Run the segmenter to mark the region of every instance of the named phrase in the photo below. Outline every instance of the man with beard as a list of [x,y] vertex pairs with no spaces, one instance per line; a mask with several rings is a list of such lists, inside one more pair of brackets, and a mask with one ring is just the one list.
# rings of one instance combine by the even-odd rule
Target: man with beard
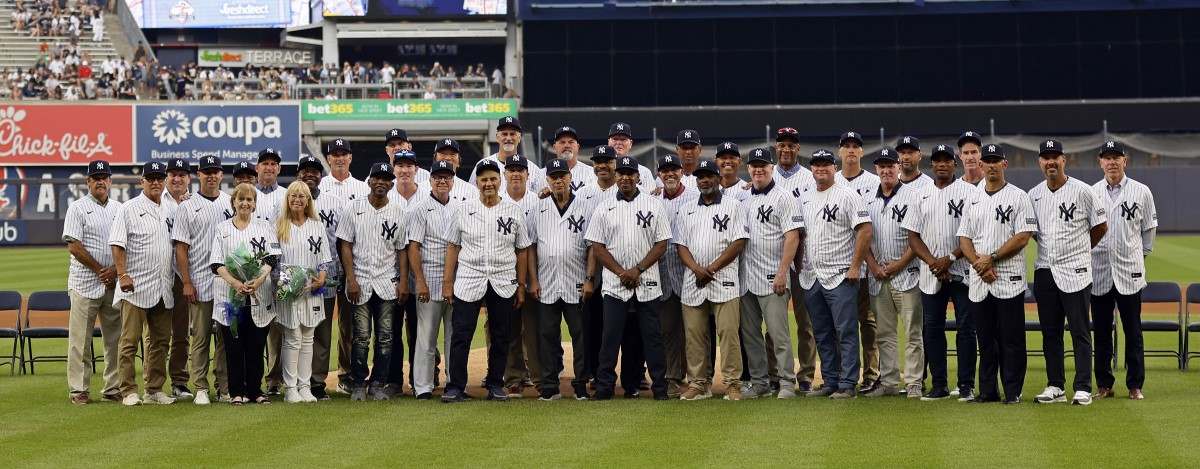
[[[485,161],[490,161],[495,163],[497,167],[503,168],[508,158],[518,154],[518,149],[522,139],[523,131],[519,119],[513,116],[506,116],[499,119],[496,128],[496,142],[498,146],[497,152],[482,159],[474,165],[476,169]],[[544,187],[544,172],[535,165],[529,162],[529,173],[531,177],[527,178],[527,189],[537,195]],[[503,194],[507,189],[507,183],[502,176],[499,191]],[[473,170],[469,180],[475,186],[477,176]]]

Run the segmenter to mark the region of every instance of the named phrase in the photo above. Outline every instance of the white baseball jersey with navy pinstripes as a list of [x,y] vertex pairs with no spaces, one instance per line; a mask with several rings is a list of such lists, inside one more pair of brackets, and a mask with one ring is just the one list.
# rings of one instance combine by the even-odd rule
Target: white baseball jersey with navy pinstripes
[[912,189],[920,189],[922,190],[930,186],[935,186],[933,179],[929,176],[923,173],[919,173],[919,176],[912,181],[904,182],[901,175],[901,182],[906,186]]
[[[812,273],[825,289],[830,290],[836,288],[846,277],[855,248],[856,228],[863,223],[871,223],[869,213],[864,205],[864,199],[847,186],[834,184],[824,191],[814,190],[807,192],[801,202],[802,223],[806,231],[805,242],[805,257],[810,260]],[[804,288],[811,288],[811,282],[807,287],[801,282]]]
[[[323,225],[315,219],[306,219],[300,227],[293,223],[289,230],[288,239],[280,239],[280,249],[279,264],[281,272],[285,266],[293,265],[311,269],[315,272],[332,263],[331,248]],[[279,316],[279,323],[285,328],[295,328],[299,326],[316,327],[325,317],[323,297],[311,295],[306,292],[289,302],[277,304],[276,308]]]
[[416,196],[409,212],[407,226],[407,241],[420,243],[421,266],[409,266],[410,269],[421,268],[431,295],[440,295],[444,274],[446,255],[446,248],[449,242],[446,229],[452,222],[461,203],[449,199],[444,205],[432,197],[431,193],[425,192]]
[[[957,179],[940,190],[934,183],[919,192],[915,216],[906,217],[901,226],[906,230],[916,233],[926,245],[932,255],[937,258],[950,256],[960,246],[957,234],[961,222],[965,217],[968,205],[978,197],[981,189],[961,179]],[[919,284],[922,292],[931,295],[940,291],[943,285],[932,272],[927,264],[918,260],[920,271]],[[965,257],[951,263],[949,270],[951,275],[960,276],[965,281],[971,268]]]
[[[182,202],[177,201],[165,188],[160,199],[160,204],[164,219],[167,224],[168,232],[173,236],[176,211]],[[176,263],[173,260],[172,254],[172,271],[177,277],[179,274]]]
[[[957,236],[969,239],[978,255],[988,255],[997,250],[1016,234],[1024,232],[1035,233],[1037,229],[1037,220],[1028,196],[1025,192],[1011,184],[1007,184],[1002,189],[990,195],[983,191],[976,194],[974,199],[968,201],[966,216],[959,225]],[[974,302],[981,302],[990,294],[994,297],[1002,299],[1012,298],[1023,293],[1027,288],[1025,277],[1025,256],[1023,251],[1006,259],[994,262],[996,280],[989,285],[971,268],[968,278],[969,299]]]
[[[110,197],[104,205],[99,204],[90,194],[72,202],[65,215],[62,237],[64,242],[77,241],[102,268],[113,266],[112,252],[108,243],[111,225],[123,205]],[[103,297],[107,288],[100,280],[98,275],[80,262],[72,255],[70,259],[68,279],[68,289],[86,298],[95,299]]]
[[368,196],[370,189],[366,182],[357,179],[352,176],[348,176],[345,180],[339,181],[331,175],[326,175],[321,180],[318,187],[322,193],[330,194],[345,201],[347,206],[352,202],[359,199],[364,199]]
[[[870,215],[872,230],[872,238],[871,249],[880,267],[899,259],[908,248],[907,231],[902,228],[902,224],[909,218],[918,217],[917,203],[919,199],[916,190],[901,184],[896,186],[891,197],[884,197],[879,186],[867,201],[867,209]],[[893,274],[889,280],[893,289],[897,291],[908,291],[916,287],[919,274],[918,261],[914,258],[911,262]],[[878,295],[883,282],[863,271],[869,280],[869,294]]]
[[[666,251],[658,263],[664,296],[674,295],[681,298],[683,277],[685,268],[680,259],[677,251],[672,245]],[[699,197],[699,192],[694,188],[683,186],[682,192],[673,199],[667,199],[663,193],[657,196],[662,202],[673,235],[680,233],[681,229],[679,211],[682,206],[692,203]]]
[[213,283],[215,276],[210,267],[210,252],[217,225],[233,217],[234,213],[229,195],[221,192],[212,201],[197,193],[184,202],[176,211],[174,227],[172,231],[172,241],[188,245],[188,261],[190,277],[196,292],[197,300],[203,302],[212,301]]
[[[546,186],[545,174],[544,170],[526,159],[528,172],[529,176],[526,182],[527,190],[536,194]],[[499,157],[499,153],[494,153],[477,161],[470,174],[468,182],[473,186],[476,186],[476,175],[475,170],[485,161],[489,160],[495,162],[502,171],[505,166],[505,162]],[[507,183],[501,172],[499,192],[504,194],[507,190]]]
[[579,304],[580,291],[587,275],[586,262],[588,244],[584,237],[592,215],[576,196],[572,195],[572,200],[562,214],[552,197],[541,199],[527,218],[530,237],[536,248],[538,265],[529,268],[536,268],[541,289],[540,303],[551,304],[561,300],[569,304]]
[[1158,226],[1157,213],[1153,195],[1146,185],[1125,176],[1119,184],[1121,190],[1115,199],[1109,196],[1109,184],[1104,178],[1092,186],[1092,190],[1106,208],[1108,220],[1108,229],[1101,241],[1092,251],[1093,280],[1092,295],[1106,295],[1114,286],[1121,295],[1130,295],[1144,288],[1147,282],[1144,258],[1147,254],[1141,234]]
[[470,302],[478,301],[483,298],[489,285],[501,297],[510,298],[515,294],[518,283],[516,268],[518,251],[531,245],[525,214],[519,206],[502,198],[499,203],[487,208],[479,199],[463,203],[447,228],[447,238],[450,244],[460,246],[454,286],[454,296],[458,299]]
[[[585,186],[595,184],[596,178],[594,174],[594,170],[590,165],[577,161],[574,167],[570,167],[569,171],[571,176],[571,189],[573,193]],[[546,182],[544,187],[549,187],[549,179],[546,174],[547,168],[544,167],[539,170],[542,180]]]
[[265,192],[256,186],[257,195],[255,215],[268,221],[274,222],[278,217],[279,213],[283,206],[286,193],[286,188],[276,185],[271,192]]
[[[246,229],[238,229],[234,224],[234,220],[227,220],[217,225],[208,263],[213,267],[225,265],[225,258],[238,247],[244,247],[254,254],[258,255],[279,256],[280,248],[274,226],[262,219],[252,218]],[[251,314],[254,324],[259,328],[268,326],[277,316],[274,300],[275,290],[271,275],[268,275],[255,294],[256,301],[251,302]],[[223,306],[228,300],[229,285],[218,275],[212,283],[211,296],[214,304],[213,319],[224,326],[230,326],[232,322]]]
[[601,189],[598,184],[587,184],[576,192],[577,200],[581,202],[590,214],[603,202],[613,199],[618,192],[616,184],[611,185],[606,189]]
[[[702,196],[689,203],[680,205],[678,219],[679,231],[675,231],[672,243],[687,248],[697,263],[702,266],[709,266],[731,245],[737,241],[748,238],[748,230],[739,201],[731,197],[720,195],[714,202],[706,205]],[[706,301],[713,303],[724,303],[738,298],[741,294],[739,264],[736,259],[715,273],[714,279],[703,287],[697,287],[695,273],[689,269],[684,269],[681,303],[690,306],[700,306]]]
[[[479,192],[475,185],[457,177],[452,177],[451,188],[449,194],[450,203],[458,206],[467,201],[479,199]],[[430,180],[419,184],[418,183],[417,194],[428,195],[432,193],[432,188]]]
[[1038,243],[1036,269],[1050,269],[1055,283],[1061,291],[1069,293],[1081,290],[1092,283],[1090,229],[1107,221],[1105,209],[1106,204],[1098,198],[1089,185],[1069,176],[1065,185],[1052,192],[1044,181],[1029,191],[1039,227],[1036,236]]
[[144,193],[124,203],[117,213],[110,229],[108,244],[124,248],[126,256],[126,272],[132,279],[134,292],[123,292],[119,286],[120,278],[113,299],[113,305],[119,307],[121,301],[127,301],[134,306],[144,309],[152,308],[162,301],[167,309],[174,306],[172,290],[173,274],[171,267],[173,257],[167,225],[160,204],[153,202]]
[[[340,279],[342,272],[337,244],[337,228],[344,209],[345,204],[339,198],[320,192],[318,187],[318,193],[314,203],[316,213],[319,222],[325,231],[328,245],[330,251],[331,261],[327,271],[327,279]],[[334,298],[337,288],[326,288],[324,298]]]
[[[810,194],[815,191],[815,180],[809,170],[801,166],[796,174],[789,178],[783,177],[777,165],[772,179],[780,188],[791,195],[794,201],[796,213],[803,218],[803,213],[799,208]],[[797,280],[800,287],[806,290],[812,288],[816,279],[811,257],[805,248],[802,256],[801,269],[797,274]],[[791,267],[792,272],[796,269]],[[807,238],[804,244],[807,245]]]
[[854,190],[861,196],[865,198],[870,198],[880,183],[880,180],[878,176],[864,169],[858,175],[853,178],[848,178],[844,175],[842,170],[835,173],[835,184],[845,184]]
[[[740,208],[749,234],[747,244],[740,258],[740,278],[742,294],[749,292],[757,296],[773,294],[772,283],[782,258],[784,237],[787,232],[801,228],[803,218],[798,211],[797,201],[783,188],[773,181],[760,193],[752,189],[748,191],[749,197],[741,203]],[[785,282],[789,287],[791,282]]]
[[[632,201],[618,195],[606,197],[595,209],[592,221],[587,230],[585,238],[592,243],[604,245],[619,266],[626,269],[635,267],[657,242],[670,240],[672,236],[669,220],[661,201],[640,190]],[[660,274],[657,261],[641,274],[636,291],[622,286],[618,275],[603,267],[603,289],[602,294],[628,302],[636,294],[636,299],[643,302],[658,299],[662,296]]]
[[796,172],[789,177],[783,175],[780,164],[776,164],[773,174],[773,178],[776,183],[791,189],[799,187],[802,188],[808,185],[815,183],[811,170],[798,164],[796,166]]
[[405,214],[400,205],[389,202],[377,210],[366,197],[354,202],[344,213],[340,221],[337,234],[338,238],[352,244],[353,273],[361,291],[356,305],[366,304],[373,293],[383,300],[396,300],[395,282],[393,280],[398,274],[396,266],[398,251],[402,251],[407,245]]

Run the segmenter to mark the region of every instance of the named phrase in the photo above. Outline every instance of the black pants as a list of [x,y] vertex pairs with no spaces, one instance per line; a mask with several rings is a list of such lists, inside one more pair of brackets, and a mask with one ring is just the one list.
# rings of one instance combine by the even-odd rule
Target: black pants
[[[312,369],[310,380],[310,387],[312,392],[322,391],[326,388],[325,377],[327,377],[332,356],[336,351],[335,345],[332,340],[333,314],[336,302],[336,298],[324,298],[325,318],[314,328],[314,349]],[[321,350],[322,346],[327,353],[322,357],[317,355],[316,350]]]
[[1113,343],[1113,325],[1114,309],[1119,310],[1121,323],[1125,336],[1125,362],[1127,370],[1125,383],[1128,389],[1142,389],[1145,380],[1144,346],[1141,323],[1142,294],[1141,290],[1129,295],[1121,295],[1114,286],[1109,292],[1101,296],[1091,295],[1092,314],[1094,318],[1095,366],[1097,387],[1112,388],[1115,381],[1112,369],[1114,348]]
[[[408,381],[411,388],[412,380],[411,372],[415,355],[416,328],[417,322],[415,295],[410,294],[406,301],[402,302],[397,300],[395,304],[393,326],[393,350],[390,362],[388,380],[388,384],[400,385],[404,383],[404,365],[406,358],[409,365],[410,375]],[[407,340],[408,354],[404,354],[404,346]]]
[[968,297],[968,287],[961,282],[946,282],[940,291],[932,295],[921,293],[923,313],[923,339],[925,356],[933,389],[948,389],[947,344],[945,330],[946,311],[949,303],[953,301],[955,318],[957,325],[956,339],[957,371],[957,386],[960,390],[974,388],[977,355],[976,320],[973,311],[973,306]]
[[252,401],[263,395],[261,384],[263,380],[265,360],[264,356],[266,340],[269,327],[258,328],[254,323],[250,310],[246,308],[238,316],[236,338],[230,327],[217,325],[224,340],[229,392],[232,397],[244,397]]
[[538,304],[538,334],[539,340],[538,351],[542,374],[540,381],[541,390],[557,390],[559,385],[559,373],[564,369],[564,352],[561,345],[561,323],[565,319],[571,339],[573,354],[573,378],[570,384],[576,388],[585,385],[587,380],[585,368],[585,345],[582,304],[569,304],[560,300],[552,304]]
[[1064,349],[1064,319],[1070,329],[1073,345],[1075,368],[1073,390],[1091,392],[1092,368],[1092,348],[1088,305],[1090,285],[1079,291],[1071,293],[1062,292],[1056,284],[1049,269],[1039,269],[1035,271],[1034,291],[1037,302],[1039,319],[1042,331],[1048,384],[1065,390]]
[[[627,301],[605,295],[603,312],[604,328],[601,341],[600,364],[597,375],[597,398],[612,397],[616,379],[615,369],[618,351],[629,330],[627,323],[636,321],[646,362],[650,372],[653,392],[657,396],[666,394],[665,363],[661,333],[661,325],[657,308],[658,299],[640,301],[634,297]],[[622,385],[628,393],[638,388],[625,387],[629,382],[625,378],[629,373],[623,369]]]
[[[587,379],[593,379],[597,377],[599,368],[601,344],[605,325],[604,312],[604,304],[602,292],[602,282],[598,276],[594,284],[594,293],[584,304],[585,311],[583,323],[584,327],[585,364],[584,373]],[[622,386],[630,392],[639,388],[644,370],[642,354],[641,335],[636,327],[637,321],[629,321],[621,348]]]
[[486,304],[489,316],[486,324],[491,341],[488,345],[487,375],[484,382],[487,387],[498,387],[503,385],[503,376],[506,366],[509,341],[509,325],[510,315],[514,314],[514,297],[501,297],[489,285],[485,294],[479,301],[469,302],[455,297],[452,308],[452,331],[449,355],[449,382],[446,387],[447,391],[454,389],[465,392],[468,378],[467,367],[472,339],[476,329],[481,305]]
[[1024,297],[1020,295],[1007,299],[999,299],[989,294],[982,302],[973,304],[972,311],[975,315],[980,354],[979,365],[979,389],[978,398],[988,400],[998,400],[997,375],[999,374],[1005,395],[1009,400],[1021,396],[1027,367],[1026,338],[1024,327]]

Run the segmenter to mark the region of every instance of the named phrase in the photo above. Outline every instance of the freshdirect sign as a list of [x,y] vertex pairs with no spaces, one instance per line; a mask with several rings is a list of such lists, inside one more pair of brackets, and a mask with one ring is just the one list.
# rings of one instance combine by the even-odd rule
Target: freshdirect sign
[[494,119],[517,113],[517,101],[510,99],[444,99],[442,100],[307,100],[302,103],[302,116],[304,120],[441,120]]
[[285,161],[292,161],[299,152],[300,122],[297,105],[218,105],[195,104],[191,105],[140,105],[136,107],[135,120],[137,128],[137,162],[175,158],[194,160],[211,155],[220,156],[226,163],[241,160],[256,160],[258,151],[269,146],[281,151]]
[[133,159],[132,137],[132,105],[69,105],[47,104],[43,105],[14,105],[0,106],[0,165],[85,165],[92,160],[101,159],[116,164],[131,163]]
[[198,65],[208,67],[222,66],[233,67],[242,67],[247,65],[260,66],[305,66],[313,64],[314,56],[311,50],[289,49],[222,48],[200,48]]

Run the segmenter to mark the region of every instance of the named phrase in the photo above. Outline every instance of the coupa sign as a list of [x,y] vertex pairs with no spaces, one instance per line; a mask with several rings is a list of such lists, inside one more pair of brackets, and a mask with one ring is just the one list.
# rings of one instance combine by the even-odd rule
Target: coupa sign
[[241,160],[255,160],[260,149],[271,147],[281,151],[284,161],[294,161],[299,150],[300,134],[299,109],[297,105],[137,105],[135,113],[137,132],[137,162],[175,158],[183,158],[195,161],[204,156],[212,155],[219,156],[226,162]]

